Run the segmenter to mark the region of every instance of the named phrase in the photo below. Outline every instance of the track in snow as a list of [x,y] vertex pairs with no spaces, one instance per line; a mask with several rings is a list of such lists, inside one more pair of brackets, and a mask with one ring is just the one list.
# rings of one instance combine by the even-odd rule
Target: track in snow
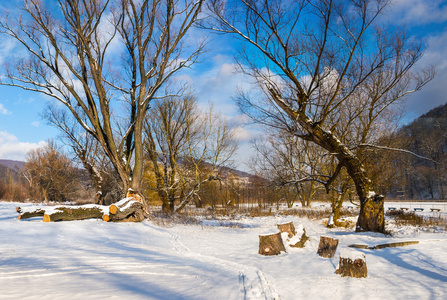
[[169,237],[171,243],[174,250],[187,257],[191,257],[203,262],[214,265],[233,274],[239,278],[241,295],[241,299],[248,300],[252,299],[279,300],[280,298],[278,294],[269,282],[264,274],[260,269],[212,256],[206,255],[193,251],[180,241],[180,236],[170,231],[155,227],[149,224],[145,224],[152,229],[165,234]]

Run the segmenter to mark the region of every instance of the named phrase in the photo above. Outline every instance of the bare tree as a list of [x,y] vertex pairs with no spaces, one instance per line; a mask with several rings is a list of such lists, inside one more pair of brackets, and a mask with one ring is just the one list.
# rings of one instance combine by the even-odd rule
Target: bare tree
[[[256,80],[265,97],[251,97],[243,94],[239,100],[241,109],[255,120],[266,125],[282,128],[303,139],[313,142],[337,158],[338,166],[325,185],[330,185],[344,167],[354,183],[362,206],[355,231],[384,231],[383,196],[375,192],[374,184],[369,178],[362,161],[363,150],[374,145],[369,142],[377,119],[392,105],[409,93],[419,90],[433,77],[433,70],[426,70],[418,74],[409,71],[421,57],[424,49],[422,44],[407,37],[405,31],[394,26],[387,27],[380,23],[380,18],[390,1],[382,0],[342,0],[260,1],[246,0],[234,1],[210,0],[208,7],[212,21],[206,27],[215,29],[219,32],[235,34],[245,42],[246,47],[241,51],[239,60],[242,70]],[[346,122],[339,123],[341,114]]]
[[23,174],[27,180],[31,189],[36,189],[39,194],[43,196],[45,202],[53,201],[62,202],[74,199],[80,187],[79,172],[75,168],[71,159],[63,153],[58,150],[54,142],[50,141],[47,145],[30,151],[27,156],[27,160]]
[[[312,199],[320,187],[318,186],[318,182],[324,182],[328,177],[325,171],[325,166],[328,162],[328,156],[316,145],[295,136],[286,131],[279,129],[269,129],[266,139],[253,141],[253,147],[256,153],[251,164],[256,174],[269,179],[271,183],[278,188],[283,187],[291,188],[295,190],[294,197],[299,199],[302,206],[309,206]],[[293,203],[292,198],[287,201],[290,208]]]
[[222,117],[214,113],[211,106],[209,111],[201,111],[197,106],[196,99],[191,96],[180,97],[172,97],[161,102],[157,102],[154,107],[154,113],[148,116],[145,125],[147,155],[151,161],[150,168],[156,179],[156,188],[158,195],[163,202],[163,212],[174,212],[174,204],[177,199],[181,202],[176,211],[180,210],[195,197],[200,202],[200,188],[204,183],[214,180],[219,180],[218,175],[219,170],[233,155],[236,146],[233,136],[233,131]]
[[[153,100],[164,96],[165,92],[162,88],[172,75],[195,62],[203,50],[204,42],[199,42],[195,45],[184,43],[189,29],[196,21],[204,0],[191,1],[155,0],[100,0],[94,1],[72,0],[57,0],[57,6],[48,6],[41,0],[24,0],[21,16],[7,16],[5,20],[0,22],[0,29],[3,34],[11,37],[21,44],[30,56],[11,60],[6,66],[6,80],[2,80],[0,84],[18,87],[47,95],[62,103],[87,133],[94,137],[98,142],[118,173],[125,191],[129,188],[139,192],[143,174],[143,123]],[[117,137],[116,119],[126,123],[126,128],[121,135]]]
[[61,133],[60,137],[63,142],[71,148],[77,159],[87,171],[93,186],[95,194],[94,196],[96,204],[105,205],[103,204],[115,202],[125,195],[122,194],[123,191],[120,185],[119,179],[110,161],[105,155],[97,140],[85,132],[80,124],[69,114],[65,110],[61,109],[54,105],[48,105],[42,116],[51,125],[59,129]]

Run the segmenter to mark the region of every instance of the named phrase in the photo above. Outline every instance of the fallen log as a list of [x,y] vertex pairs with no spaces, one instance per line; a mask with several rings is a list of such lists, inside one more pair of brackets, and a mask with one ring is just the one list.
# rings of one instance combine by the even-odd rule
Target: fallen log
[[25,219],[36,217],[41,217],[45,214],[45,210],[41,208],[32,207],[20,208],[22,207],[17,207],[16,210],[19,214],[18,219],[22,220]]
[[144,220],[145,216],[142,202],[137,201],[133,198],[126,198],[110,206],[93,205],[73,206],[64,206],[28,207],[22,208],[17,206],[16,210],[19,214],[19,219],[24,219],[42,216],[44,222],[66,221],[90,219],[92,218],[101,219],[107,222],[140,222]]
[[141,209],[137,209],[137,210],[124,218],[117,218],[117,216],[115,215],[109,215],[105,214],[102,219],[106,222],[142,222],[145,218],[144,211]]
[[400,247],[410,245],[418,244],[420,242],[418,241],[407,241],[405,242],[398,242],[382,244],[377,245],[373,246],[370,246],[362,244],[356,244],[348,245],[348,247],[362,249],[370,249],[374,250],[392,247]]
[[69,221],[77,220],[92,219],[90,218],[102,219],[106,207],[97,205],[88,205],[84,206],[69,207],[65,206],[56,207],[46,210],[43,216],[43,222]]
[[134,213],[139,210],[143,211],[143,204],[133,198],[126,198],[114,204],[110,205],[109,210],[109,218],[112,220],[121,220],[126,218]]

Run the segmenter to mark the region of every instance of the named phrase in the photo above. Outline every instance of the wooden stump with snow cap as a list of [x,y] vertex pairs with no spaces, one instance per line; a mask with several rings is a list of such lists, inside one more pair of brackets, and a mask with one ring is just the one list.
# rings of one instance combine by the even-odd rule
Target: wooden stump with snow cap
[[346,276],[358,278],[363,278],[367,277],[367,268],[365,255],[361,252],[355,250],[345,249],[340,250],[340,257],[338,270],[337,268],[336,273],[342,276]]
[[325,236],[321,236],[320,238],[320,242],[318,247],[317,254],[322,257],[329,258],[335,257],[334,256],[339,242],[338,239],[334,239],[330,237]]
[[293,221],[289,221],[291,222],[283,223],[279,223],[277,224],[277,228],[279,229],[281,233],[286,232],[288,233],[288,237],[290,238],[297,234],[294,226]]
[[277,231],[279,232],[274,233],[270,233],[263,235],[259,235],[259,254],[268,256],[273,255],[279,255],[282,251],[286,251],[283,242],[281,235],[281,232]]

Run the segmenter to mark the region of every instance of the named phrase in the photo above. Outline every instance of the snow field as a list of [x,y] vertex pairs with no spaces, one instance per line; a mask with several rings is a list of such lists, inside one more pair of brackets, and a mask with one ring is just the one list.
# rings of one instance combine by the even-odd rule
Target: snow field
[[[223,222],[208,220],[202,225],[191,225],[159,226],[149,220],[139,223],[107,223],[95,220],[49,223],[44,223],[40,220],[17,220],[15,209],[19,204],[0,202],[0,299],[34,299],[42,297],[55,299],[292,299],[447,299],[447,233],[432,233],[409,227],[390,228],[398,234],[392,237],[371,233],[355,233],[338,229],[328,229],[319,221],[289,217],[277,218],[273,217],[233,220],[229,223],[232,227],[220,226]],[[310,239],[302,249],[286,247],[287,253],[267,258],[258,254],[259,235],[276,229],[276,224],[293,220],[299,236],[303,225]],[[418,239],[419,244],[396,248],[387,248],[378,250],[356,249],[359,253],[365,254],[369,277],[362,279],[341,277],[335,274],[340,252],[351,244],[362,244],[373,245]],[[316,253],[321,234],[335,238],[341,241],[334,259],[321,258]]]

